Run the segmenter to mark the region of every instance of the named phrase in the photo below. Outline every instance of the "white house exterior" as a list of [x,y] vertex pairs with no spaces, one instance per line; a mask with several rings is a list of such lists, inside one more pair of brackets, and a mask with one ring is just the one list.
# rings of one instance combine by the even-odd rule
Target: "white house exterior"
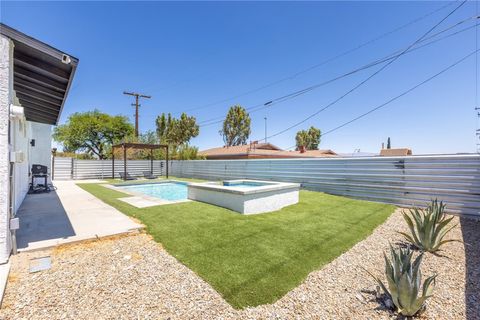
[[9,257],[15,245],[14,233],[11,229],[11,221],[26,195],[29,189],[30,181],[30,169],[33,164],[40,164],[48,166],[50,173],[51,159],[51,136],[52,126],[57,124],[78,63],[77,59],[7,26],[0,23],[0,264],[8,262]]

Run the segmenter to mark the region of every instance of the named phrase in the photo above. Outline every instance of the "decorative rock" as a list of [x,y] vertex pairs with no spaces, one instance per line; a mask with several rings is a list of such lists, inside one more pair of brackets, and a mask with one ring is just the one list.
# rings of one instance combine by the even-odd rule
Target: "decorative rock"
[[[408,231],[398,209],[385,223],[374,230],[373,234],[321,269],[310,273],[303,283],[272,304],[238,310],[234,309],[207,283],[169,254],[148,236],[144,234],[97,241],[92,243],[71,245],[61,250],[45,250],[41,252],[22,253],[11,257],[11,271],[0,315],[0,319],[91,319],[93,314],[96,319],[336,319],[389,319],[395,317],[393,311],[380,308],[377,297],[381,293],[374,280],[363,270],[365,269],[384,280],[383,251],[388,249],[389,242],[396,243],[403,239],[395,231]],[[435,272],[439,274],[433,296],[429,301],[421,319],[478,319],[480,315],[480,252],[480,222],[464,219],[454,218],[454,223],[461,222],[448,237],[465,241],[468,245],[457,242],[448,243],[444,246],[440,256],[426,254],[422,266],[423,279]],[[28,274],[28,262],[31,258],[52,255],[52,268],[40,273]],[[120,252],[132,254],[122,256]]]

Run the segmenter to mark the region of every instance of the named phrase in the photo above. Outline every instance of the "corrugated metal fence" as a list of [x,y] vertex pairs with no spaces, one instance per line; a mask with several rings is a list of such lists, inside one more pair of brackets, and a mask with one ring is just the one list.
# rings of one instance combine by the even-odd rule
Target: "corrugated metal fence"
[[201,178],[209,180],[239,178],[271,180],[301,183],[305,188],[322,191],[327,193],[395,204],[404,206],[421,205],[433,198],[437,197],[447,202],[448,208],[452,211],[460,213],[480,216],[480,155],[436,155],[434,156],[385,157],[340,158],[308,159],[226,160],[172,161],[170,172],[172,176]]
[[[212,180],[241,178],[271,180],[301,183],[303,187],[333,194],[389,203],[405,206],[421,205],[433,198],[437,197],[447,202],[450,210],[460,213],[480,216],[480,155],[435,155],[433,156],[384,157],[301,159],[228,160],[169,161],[171,176],[198,178]],[[55,179],[64,179],[111,178],[111,160],[71,160],[71,158],[55,158]],[[129,160],[127,171],[132,175],[141,176],[143,171],[150,171],[150,160]],[[165,172],[165,161],[154,161],[154,175],[160,175]],[[123,170],[123,161],[115,161],[115,177]]]
[[[73,179],[104,179],[112,177],[112,160],[81,160],[69,158],[56,157],[54,163],[54,179],[58,180]],[[146,171],[150,172],[151,168],[151,164],[150,160],[129,160],[127,163],[127,171],[130,175],[139,177],[143,176],[143,172]],[[153,174],[159,176],[163,175],[165,172],[165,161],[159,160],[153,160]],[[120,178],[119,173],[123,173],[124,168],[124,164],[122,160],[115,160],[115,177]]]

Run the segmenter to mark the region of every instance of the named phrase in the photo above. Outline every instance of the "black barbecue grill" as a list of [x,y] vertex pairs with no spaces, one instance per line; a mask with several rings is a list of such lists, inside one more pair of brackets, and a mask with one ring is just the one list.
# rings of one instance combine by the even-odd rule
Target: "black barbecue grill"
[[[43,165],[37,164],[33,164],[31,170],[31,178],[32,176],[31,185],[31,191],[36,193],[39,192],[49,192],[50,190],[48,186],[48,167]],[[36,184],[36,179],[43,179],[43,184],[37,183]]]

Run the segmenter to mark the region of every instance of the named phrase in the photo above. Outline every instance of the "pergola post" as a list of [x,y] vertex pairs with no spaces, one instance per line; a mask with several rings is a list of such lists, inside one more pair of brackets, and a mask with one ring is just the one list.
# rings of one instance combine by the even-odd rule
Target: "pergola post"
[[115,157],[114,153],[115,149],[121,147],[123,151],[124,166],[123,170],[124,174],[123,180],[127,180],[127,148],[142,149],[150,149],[150,160],[151,174],[153,175],[154,150],[157,149],[162,149],[162,148],[166,150],[166,178],[168,179],[169,175],[168,168],[169,146],[162,144],[151,144],[131,143],[127,143],[123,142],[123,143],[112,146],[112,178],[115,179],[115,167],[114,169],[115,161]]
[[115,157],[115,148],[116,147],[112,146],[112,179],[116,178],[115,177],[114,173]]
[[150,154],[151,164],[150,162],[151,166],[151,175],[153,175],[153,149],[150,149]]
[[127,155],[126,148],[125,144],[122,144],[123,151],[124,163],[124,178],[123,178],[125,182],[127,179]]
[[169,158],[169,148],[167,144],[166,149],[166,177],[168,180],[169,176],[169,162],[168,164]]

